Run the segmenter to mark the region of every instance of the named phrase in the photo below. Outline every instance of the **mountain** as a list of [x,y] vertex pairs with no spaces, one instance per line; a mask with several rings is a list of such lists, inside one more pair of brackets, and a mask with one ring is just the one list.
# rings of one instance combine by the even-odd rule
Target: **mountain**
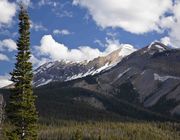
[[135,51],[137,50],[131,46],[126,44],[117,50],[105,56],[99,57],[94,59],[90,61],[77,62],[59,61],[50,62],[46,63],[38,68],[34,71],[34,81],[33,83],[35,87],[41,86],[50,83],[48,82],[59,81],[67,81],[79,78],[84,77],[88,75],[93,75],[98,73],[104,70],[110,69],[112,67],[122,60],[122,58],[130,54]]
[[[52,82],[34,89],[34,93],[38,95],[37,104],[38,109],[41,119],[46,121],[53,120],[67,119],[74,120],[106,120],[135,121],[137,120],[180,121],[180,50],[170,48],[159,42],[154,42],[147,46],[119,59],[119,49],[105,57],[100,57],[85,63],[65,63],[61,66],[63,62],[51,62],[51,66],[47,67],[48,63],[39,68],[39,79],[42,72],[44,77],[47,73],[49,78],[51,74],[53,78],[61,74],[63,78],[56,79]],[[105,68],[101,71],[94,73],[73,78],[74,73],[70,74],[70,79],[62,74],[73,71],[74,72],[77,67],[79,68],[76,73],[80,72],[82,67],[76,65],[80,65],[87,66],[87,70],[82,72],[86,73],[92,66],[98,66],[97,69],[102,68],[107,63],[113,66]],[[8,88],[0,91],[3,94],[6,101],[8,100]],[[57,70],[53,74],[53,69],[58,70],[58,65],[60,73]],[[66,71],[63,72],[63,67]]]
[[[65,88],[68,84],[68,88],[80,88],[91,91],[103,96],[110,97],[127,102],[134,106],[142,107],[151,111],[165,115],[178,116],[180,115],[180,50],[170,48],[159,42],[154,42],[144,48],[140,49],[125,57],[121,60],[118,64],[111,68],[101,72],[95,75],[91,75],[75,80],[70,81],[70,86],[68,82],[63,83]],[[96,98],[84,97],[82,96],[77,98],[78,101],[84,101],[95,107],[94,102],[98,103],[101,109],[104,104]],[[51,85],[56,83],[52,83]]]
[[[77,73],[69,74],[70,76],[65,76],[63,80],[62,77],[60,81],[66,81],[71,80],[71,88],[80,88],[92,91],[106,96],[110,96],[127,101],[150,110],[154,112],[163,113],[161,114],[179,116],[180,114],[180,50],[170,48],[159,42],[152,42],[151,44],[128,55],[123,57],[118,55],[120,50],[114,52],[105,57],[100,57],[93,60],[94,61],[87,62],[86,66],[83,72],[81,69],[84,64],[80,64],[76,67],[74,63],[67,66],[62,71],[67,71],[73,72],[78,69]],[[95,99],[92,99],[80,97],[80,98],[76,97],[80,101],[84,101],[88,102],[92,105],[94,105],[91,100],[94,100],[94,102],[100,102],[97,104],[104,104]],[[58,66],[54,65],[46,72],[53,75],[54,66],[56,71]],[[77,74],[78,73],[83,73],[79,75],[72,77]],[[97,66],[96,69],[91,69],[95,67],[93,66]],[[53,81],[59,81],[58,79]],[[98,69],[103,69],[99,71]],[[74,80],[76,78],[80,79]],[[72,69],[72,65],[74,69]],[[65,82],[66,86],[67,82]]]
[[126,100],[130,102],[136,102],[140,104],[144,107],[157,112],[165,114],[180,115],[180,50],[171,49],[167,47],[161,43],[157,42],[153,42],[152,44],[133,53],[126,57],[114,67],[111,69],[98,75],[84,79],[74,82],[73,87],[82,87],[86,89],[106,95],[112,95],[118,98]]

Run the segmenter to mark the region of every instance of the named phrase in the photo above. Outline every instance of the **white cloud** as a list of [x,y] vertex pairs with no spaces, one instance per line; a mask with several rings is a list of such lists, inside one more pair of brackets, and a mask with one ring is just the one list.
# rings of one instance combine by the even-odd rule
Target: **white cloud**
[[[37,64],[38,62],[38,61],[42,63],[49,61],[59,60],[74,61],[78,61],[91,60],[97,57],[109,54],[109,53],[122,47],[125,44],[120,44],[118,40],[110,40],[108,39],[106,40],[105,49],[104,51],[100,51],[100,50],[96,48],[92,48],[88,46],[81,46],[76,49],[69,49],[68,47],[61,43],[59,43],[53,39],[54,38],[50,35],[46,35],[42,37],[40,44],[40,46],[36,46],[34,47],[38,50],[35,51],[40,53],[32,57],[32,61]],[[36,56],[40,57],[41,59],[36,58]],[[130,44],[129,46],[131,46]]]
[[43,55],[47,56],[52,60],[63,60],[76,61],[80,61],[88,59],[94,58],[100,55],[101,53],[98,49],[94,49],[87,46],[83,47],[79,47],[78,49],[70,49],[66,46],[63,44],[57,42],[53,39],[51,35],[46,35],[42,37],[41,41],[41,45],[36,47],[37,48],[38,48],[42,56]]
[[32,21],[30,21],[30,25],[31,29],[35,30],[36,31],[47,31],[48,29],[40,23],[36,23]]
[[176,3],[174,7],[173,6],[173,11],[175,19],[176,19],[175,22],[174,21],[171,25],[169,36],[171,45],[176,48],[180,48],[180,1],[176,1]]
[[1,53],[0,54],[0,61],[9,61],[9,58],[5,55]]
[[124,29],[124,30],[132,33],[139,34],[155,31],[159,33],[163,33],[165,30],[169,32],[168,33],[165,37],[161,39],[161,41],[175,48],[180,48],[180,0],[124,0],[73,0],[73,4],[87,9],[95,22],[101,27],[104,28],[110,27],[115,28],[120,28]]
[[43,58],[43,57],[39,59],[35,56],[32,54],[31,55],[30,62],[32,62],[34,69],[35,69],[45,63],[49,61],[52,61],[48,58]]
[[58,2],[56,2],[52,0],[40,0],[38,3],[39,6],[49,5],[55,7],[58,5]]
[[106,35],[113,38],[117,38],[115,37],[119,34],[116,32],[107,32]]
[[167,17],[163,17],[160,22],[159,24],[162,29],[166,29],[171,28],[172,25],[175,21],[176,20],[174,16],[169,16]]
[[58,34],[61,35],[68,35],[72,34],[69,30],[65,29],[59,30],[60,29],[55,29],[54,31],[53,29],[53,34],[58,35]]
[[0,28],[0,35],[2,35],[14,38],[17,37],[18,33],[16,32],[11,32],[7,29],[2,28],[1,30]]
[[102,47],[104,47],[104,45],[101,40],[97,39],[93,42],[95,43]]
[[163,20],[162,19],[161,26],[168,29],[169,31],[168,35],[160,40],[162,41],[162,42],[175,48],[180,48],[180,2],[179,0],[175,0],[175,3],[172,9],[172,15],[168,17]]
[[17,48],[16,42],[14,40],[10,39],[3,39],[5,40],[0,41],[0,50],[2,51],[7,49],[7,50],[11,52],[12,51],[16,50]]
[[10,25],[12,22],[12,20],[16,13],[16,5],[15,3],[11,3],[7,0],[0,0],[0,27],[4,25]]
[[69,1],[62,2],[57,0],[40,0],[38,3],[39,6],[50,6],[52,11],[53,11],[56,16],[61,18],[65,17],[69,17],[69,18],[73,17],[73,12],[70,11],[66,9],[67,4],[68,5],[71,5],[71,2]]
[[[11,39],[5,39],[1,41],[0,42],[0,50],[1,52],[5,51],[9,51],[9,52],[13,51],[17,49],[16,43]],[[9,61],[9,59],[7,55],[0,53],[0,61]]]
[[164,45],[168,46],[171,45],[170,40],[170,38],[166,36],[166,37],[161,38],[160,43],[161,41]]
[[0,88],[4,87],[13,83],[14,82],[10,81],[10,76],[8,74],[4,74],[6,75],[0,76]]
[[106,42],[108,43],[105,44],[106,48],[105,53],[107,54],[112,52],[120,48],[121,46],[120,42],[118,41],[120,40],[116,40],[112,39],[114,40],[108,39],[106,39]]
[[59,12],[56,11],[58,10],[52,10],[55,12],[56,16],[61,18],[66,17],[72,18],[73,16],[73,12],[65,10],[63,10]]
[[161,19],[167,11],[168,12],[172,7],[172,0],[97,0],[73,0],[73,4],[76,5],[87,8],[90,14],[97,24],[103,28],[110,27],[116,28],[117,27],[121,28],[129,32],[139,34],[148,32],[153,31],[160,31],[159,22],[160,24]]

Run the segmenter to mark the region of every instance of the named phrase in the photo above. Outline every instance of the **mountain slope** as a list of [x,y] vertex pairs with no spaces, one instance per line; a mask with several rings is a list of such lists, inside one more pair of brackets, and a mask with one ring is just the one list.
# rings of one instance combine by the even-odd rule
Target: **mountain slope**
[[[113,67],[104,70],[93,75],[89,75],[75,79],[70,80],[50,82],[49,84],[36,88],[35,92],[38,96],[38,100],[37,104],[42,118],[50,117],[60,119],[79,119],[83,120],[106,118],[104,119],[121,120],[176,120],[180,120],[179,110],[180,102],[180,50],[171,49],[158,42],[154,42],[148,46],[137,51],[125,57],[117,64]],[[98,58],[94,60],[100,59]]]
[[80,87],[97,92],[99,92],[105,95],[110,95],[117,96],[118,94],[122,95],[123,94],[120,88],[123,84],[129,83],[133,89],[137,92],[138,96],[138,102],[145,107],[150,109],[154,111],[159,111],[164,114],[169,114],[176,115],[180,114],[180,54],[180,50],[171,49],[162,44],[158,42],[155,42],[150,45],[133,53],[125,58],[113,68],[102,73],[92,77],[88,77],[74,82],[74,87]]
[[39,86],[44,85],[50,82],[55,81],[66,81],[79,78],[82,77],[84,77],[88,75],[93,75],[107,69],[109,69],[118,63],[124,57],[130,54],[135,51],[137,50],[132,47],[133,46],[128,45],[124,45],[119,49],[113,52],[106,56],[96,58],[90,61],[76,62],[57,61],[51,62],[46,63],[38,68],[34,71],[34,86],[38,87]]

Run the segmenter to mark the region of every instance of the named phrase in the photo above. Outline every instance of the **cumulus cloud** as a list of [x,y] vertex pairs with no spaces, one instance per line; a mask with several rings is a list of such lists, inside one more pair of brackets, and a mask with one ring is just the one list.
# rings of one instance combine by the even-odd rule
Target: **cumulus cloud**
[[173,8],[174,17],[176,20],[171,24],[169,36],[170,40],[170,44],[176,48],[180,48],[180,1],[176,1],[175,6]]
[[152,31],[159,31],[160,29],[159,24],[161,20],[161,19],[165,14],[167,12],[172,8],[172,0],[97,0],[73,0],[73,5],[78,5],[87,9],[88,9],[89,13],[97,24],[103,28],[110,27],[119,27],[129,32],[133,33],[140,34]]
[[9,61],[9,58],[5,55],[1,53],[0,54],[0,61]]
[[137,34],[141,34],[149,32],[155,31],[159,33],[163,33],[165,30],[169,32],[167,34],[163,39],[162,37],[161,41],[175,48],[180,48],[180,35],[179,37],[180,31],[180,0],[134,0],[97,0],[73,0],[73,4],[87,9],[95,22],[101,27],[104,28],[110,27],[115,28],[121,28],[125,30],[126,31]]
[[65,29],[59,30],[60,29],[55,29],[54,31],[53,29],[53,34],[58,35],[68,35],[72,34],[69,30]]
[[175,0],[174,7],[173,5],[172,11],[172,15],[168,17],[163,20],[162,19],[161,26],[168,29],[168,35],[162,38],[161,41],[162,42],[175,48],[180,48],[180,35],[179,37],[180,31],[180,2],[179,0]]
[[12,20],[16,13],[16,7],[17,7],[15,3],[12,3],[7,0],[0,0],[0,27],[2,27],[4,25],[10,25],[12,22]]
[[[5,39],[1,41],[0,42],[0,51],[2,52],[7,51],[11,52],[17,49],[16,43],[11,39]],[[0,53],[0,61],[9,61],[9,59],[7,55]]]
[[107,54],[108,54],[118,49],[123,45],[125,44],[120,44],[119,40],[111,39],[107,39],[106,37],[106,42],[105,46],[106,48],[104,53]]
[[88,46],[81,46],[76,49],[70,49],[65,45],[54,40],[52,36],[50,35],[46,35],[44,36],[43,36],[40,42],[40,46],[36,46],[34,47],[38,50],[35,52],[39,52],[38,56],[39,55],[41,59],[39,59],[34,56],[32,58],[34,62],[39,62],[37,61],[44,62],[58,60],[74,61],[74,62],[87,60],[91,60],[97,57],[106,55],[117,49],[121,48],[124,44],[120,44],[118,40],[112,40],[108,39],[106,40],[105,49],[104,51],[100,51],[99,49],[90,47]]
[[10,39],[5,39],[1,41],[0,42],[0,50],[2,51],[7,50],[11,52],[12,51],[16,50],[17,48],[16,42],[14,40]]
[[8,85],[12,84],[12,81],[10,81],[10,76],[7,74],[6,74],[2,76],[0,74],[0,88],[4,87]]
[[168,46],[171,45],[170,40],[170,38],[166,36],[166,37],[161,38],[160,43],[161,41],[164,45]]
[[77,49],[70,49],[66,46],[63,44],[56,42],[51,35],[46,35],[42,37],[41,41],[41,45],[36,47],[42,55],[49,56],[51,60],[64,60],[75,61],[86,60],[92,58],[94,58],[100,55],[101,55],[101,53],[98,49],[94,49],[87,46],[80,47]]

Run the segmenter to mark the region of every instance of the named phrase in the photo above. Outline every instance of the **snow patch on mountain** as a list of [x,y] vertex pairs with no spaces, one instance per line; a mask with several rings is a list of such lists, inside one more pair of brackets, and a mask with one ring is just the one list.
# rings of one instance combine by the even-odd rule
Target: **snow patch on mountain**
[[53,66],[55,64],[53,62],[49,62],[46,66],[47,69]]
[[80,73],[76,75],[70,76],[72,77],[66,77],[68,78],[64,81],[68,81],[80,78],[85,77],[89,75],[94,75],[101,72],[101,71],[106,70],[110,67],[112,66],[108,64],[110,63],[106,63],[105,65],[96,70],[92,68],[87,71],[87,72],[83,74],[84,73]]
[[108,68],[109,67],[109,63],[106,63],[106,64],[93,72],[92,75],[96,74]]
[[165,51],[165,47],[164,49],[163,47],[159,45],[155,45],[155,47],[159,49],[159,52],[161,52]]
[[118,78],[116,78],[110,83],[113,83],[119,79],[131,69],[132,68],[129,68],[127,69],[121,73],[120,72],[118,76],[116,77]]
[[156,48],[161,52],[165,50],[167,50],[159,44],[161,44],[162,43],[155,41],[157,42],[152,42],[148,47],[149,51],[150,49],[155,47]]
[[117,78],[119,79],[120,78],[132,68],[129,68],[127,69],[123,72],[119,74]]
[[171,76],[167,75],[169,76],[160,76],[159,74],[155,73],[154,74],[154,79],[162,82],[166,81],[168,79],[180,79],[180,77]]
[[53,80],[51,79],[47,80],[43,79],[41,83],[37,86],[36,87],[42,86],[47,84],[51,82]]
[[162,52],[168,50],[166,49],[170,49],[169,48],[160,42],[156,41],[153,42],[145,49],[143,53],[147,53],[147,52],[151,55],[152,55],[157,52]]
[[83,77],[84,77],[83,73],[79,73],[79,74],[71,76],[72,77],[66,77],[68,78],[64,81],[68,81],[76,79]]

